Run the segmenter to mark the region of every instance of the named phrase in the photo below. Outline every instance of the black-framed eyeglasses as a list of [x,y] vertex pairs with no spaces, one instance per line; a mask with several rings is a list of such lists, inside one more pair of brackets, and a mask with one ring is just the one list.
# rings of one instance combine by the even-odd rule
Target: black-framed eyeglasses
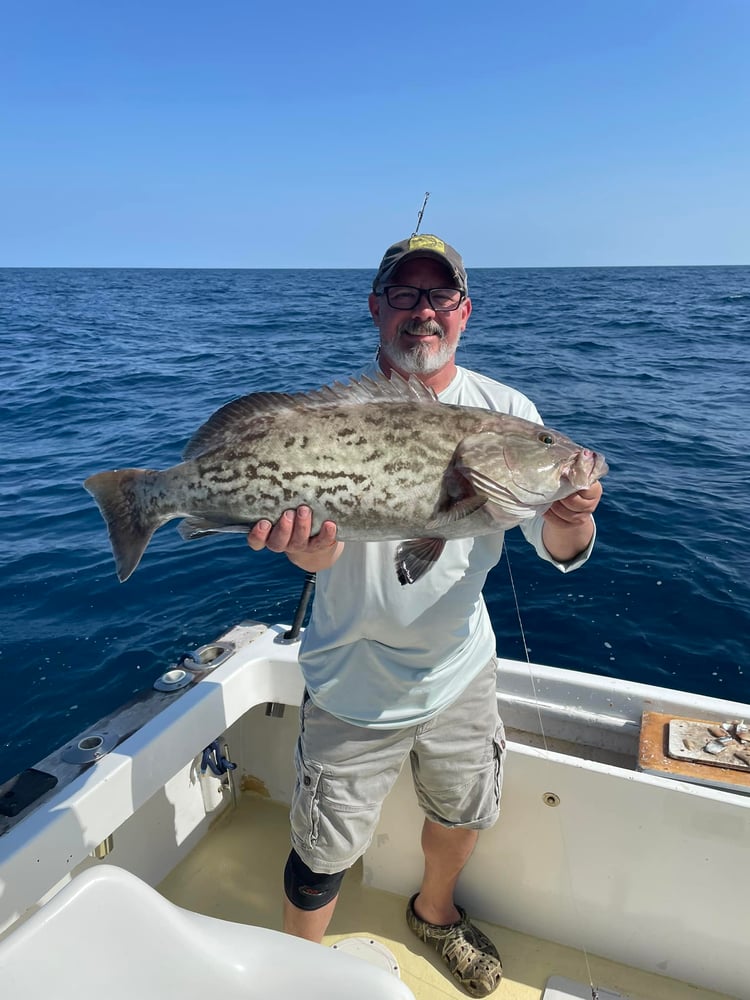
[[437,288],[425,289],[414,286],[404,285],[386,285],[377,295],[384,295],[389,306],[398,310],[409,310],[414,308],[424,296],[432,309],[437,312],[454,311],[459,307],[464,297],[464,293],[458,289],[452,288]]

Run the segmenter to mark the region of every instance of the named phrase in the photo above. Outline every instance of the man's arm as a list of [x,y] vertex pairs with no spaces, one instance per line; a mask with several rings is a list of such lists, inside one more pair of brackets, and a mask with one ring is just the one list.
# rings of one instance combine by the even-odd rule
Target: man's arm
[[585,550],[591,541],[594,531],[592,515],[598,504],[602,494],[602,484],[597,481],[587,488],[555,502],[543,516],[545,520],[542,532],[543,544],[549,554],[558,562],[568,562]]
[[301,506],[295,510],[286,510],[275,524],[267,520],[260,520],[248,534],[248,545],[256,551],[266,548],[274,552],[285,553],[292,563],[307,572],[317,572],[331,567],[338,558],[345,543],[336,541],[336,524],[331,521],[324,521],[318,533],[311,537],[312,513],[309,507]]

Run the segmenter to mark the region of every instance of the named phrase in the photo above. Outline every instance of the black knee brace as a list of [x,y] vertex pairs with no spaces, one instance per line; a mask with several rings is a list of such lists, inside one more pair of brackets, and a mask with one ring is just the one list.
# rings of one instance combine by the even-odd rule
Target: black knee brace
[[346,870],[332,874],[325,874],[313,872],[302,860],[296,852],[292,849],[286,864],[284,874],[284,886],[287,897],[292,904],[301,910],[312,911],[321,908],[334,899],[337,895]]

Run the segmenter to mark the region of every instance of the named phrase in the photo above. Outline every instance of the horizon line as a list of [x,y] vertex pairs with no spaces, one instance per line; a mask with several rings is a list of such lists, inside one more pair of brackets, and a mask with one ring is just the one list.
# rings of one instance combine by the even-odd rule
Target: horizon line
[[[297,265],[269,266],[235,265],[206,265],[96,264],[0,264],[0,270],[196,270],[255,271],[367,271],[376,272],[377,265],[366,267],[352,267]],[[536,264],[466,265],[466,270],[519,270],[612,269],[677,268],[729,267],[749,267],[750,262],[714,263],[624,264]]]

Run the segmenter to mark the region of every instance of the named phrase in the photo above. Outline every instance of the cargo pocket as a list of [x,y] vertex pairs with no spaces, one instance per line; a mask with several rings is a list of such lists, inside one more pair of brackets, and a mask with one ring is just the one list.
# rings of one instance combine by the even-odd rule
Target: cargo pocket
[[290,820],[293,844],[306,852],[314,849],[319,835],[320,821],[319,799],[322,770],[320,765],[303,759],[298,739],[295,751],[295,766],[297,777],[290,810]]

